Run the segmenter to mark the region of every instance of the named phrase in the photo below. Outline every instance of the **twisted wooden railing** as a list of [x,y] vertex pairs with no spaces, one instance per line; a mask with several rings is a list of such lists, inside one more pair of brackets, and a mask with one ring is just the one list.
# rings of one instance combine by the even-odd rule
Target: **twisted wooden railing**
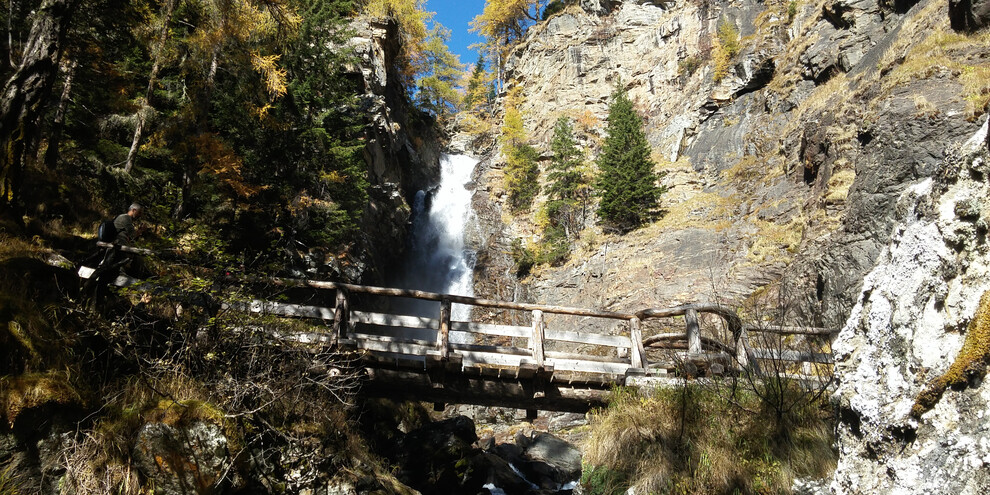
[[[301,332],[285,337],[304,342],[331,344],[364,352],[369,373],[383,395],[403,396],[436,402],[470,402],[497,405],[521,404],[525,409],[581,409],[604,398],[603,391],[614,385],[626,384],[626,377],[665,374],[670,363],[651,363],[646,348],[676,345],[679,360],[727,363],[738,370],[759,365],[760,360],[770,359],[809,363],[830,363],[831,357],[826,353],[751,348],[747,342],[750,332],[828,336],[835,332],[819,328],[768,326],[745,326],[732,308],[714,303],[687,304],[668,308],[654,308],[628,313],[505,301],[430,292],[301,279],[267,278],[253,281],[288,288],[334,291],[333,307],[284,303],[260,299],[222,304],[223,309],[323,321],[328,331]],[[434,316],[413,316],[353,307],[356,299],[370,296],[388,299],[403,298],[440,303]],[[528,325],[512,325],[453,320],[452,304],[528,313]],[[548,327],[547,315],[579,316],[617,325],[622,330],[613,336],[602,332],[584,332]],[[683,316],[684,330],[643,337],[642,325],[649,320]],[[729,342],[701,335],[700,315],[709,314],[722,320]],[[596,349],[596,353],[562,350],[580,346]],[[499,381],[524,383],[519,389],[493,383]],[[118,276],[117,285],[128,285],[139,281]],[[80,269],[80,276],[87,277],[93,269]],[[512,344],[525,340],[525,345]]]

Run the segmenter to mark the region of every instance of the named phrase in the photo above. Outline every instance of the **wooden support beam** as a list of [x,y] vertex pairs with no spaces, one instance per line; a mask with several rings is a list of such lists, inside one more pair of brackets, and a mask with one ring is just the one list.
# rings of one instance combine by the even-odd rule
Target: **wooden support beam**
[[543,316],[543,311],[535,309],[532,313],[532,333],[530,337],[530,348],[534,360],[537,366],[541,368],[544,366],[545,358],[544,348],[545,330],[545,324]]
[[498,379],[493,376],[473,376],[462,374],[448,376],[444,388],[434,388],[426,374],[403,370],[392,370],[377,368],[367,368],[368,378],[359,391],[362,395],[372,397],[385,397],[395,400],[411,400],[430,403],[467,404],[516,408],[526,410],[586,412],[593,407],[605,404],[609,393],[609,384],[593,387],[572,388],[553,383],[548,384],[543,397],[534,398],[532,388],[524,381]]
[[740,328],[735,340],[735,358],[737,365],[741,368],[746,368],[749,366],[749,362],[747,350],[747,342],[748,336],[745,328]]
[[442,299],[440,307],[440,311],[439,326],[437,340],[438,349],[442,360],[447,360],[450,353],[449,337],[451,321],[451,301],[448,299]]
[[346,337],[349,331],[349,304],[346,290],[340,289],[336,290],[333,326],[333,331],[335,339],[339,342]]
[[697,311],[694,308],[686,310],[685,314],[686,330],[689,354],[700,354],[702,350],[700,335],[700,328]]
[[647,367],[647,362],[645,350],[643,344],[642,332],[639,318],[635,317],[629,320],[631,346],[630,353],[631,364],[633,368],[643,368]]

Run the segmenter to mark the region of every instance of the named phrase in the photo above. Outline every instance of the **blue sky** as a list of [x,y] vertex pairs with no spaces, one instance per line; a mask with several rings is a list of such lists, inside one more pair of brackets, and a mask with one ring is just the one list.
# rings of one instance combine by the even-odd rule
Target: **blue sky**
[[425,9],[436,13],[433,19],[452,31],[452,37],[448,44],[452,53],[458,54],[462,63],[471,66],[477,61],[478,52],[467,49],[469,45],[483,41],[481,37],[468,31],[470,27],[469,22],[483,11],[485,0],[427,0]]

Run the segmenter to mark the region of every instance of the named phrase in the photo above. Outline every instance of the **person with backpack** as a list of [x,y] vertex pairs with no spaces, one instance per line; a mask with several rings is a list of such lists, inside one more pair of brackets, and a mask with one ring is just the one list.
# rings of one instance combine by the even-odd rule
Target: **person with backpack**
[[116,244],[129,244],[134,241],[136,230],[134,226],[134,221],[140,217],[143,211],[143,207],[137,203],[132,203],[127,212],[119,215],[114,219],[113,224],[117,233],[114,242]]
[[127,212],[117,216],[112,220],[106,220],[100,224],[97,233],[97,241],[114,244],[107,247],[102,260],[88,280],[84,285],[83,290],[87,292],[95,288],[94,301],[98,298],[99,289],[115,278],[119,274],[122,267],[131,261],[130,256],[120,251],[120,246],[132,243],[136,236],[136,229],[133,222],[142,215],[143,207],[138,203],[132,203]]
[[98,241],[108,243],[120,245],[127,245],[134,241],[136,230],[134,226],[134,221],[140,217],[143,211],[143,207],[137,203],[132,203],[127,212],[119,215],[111,220],[106,220],[100,224],[97,234]]

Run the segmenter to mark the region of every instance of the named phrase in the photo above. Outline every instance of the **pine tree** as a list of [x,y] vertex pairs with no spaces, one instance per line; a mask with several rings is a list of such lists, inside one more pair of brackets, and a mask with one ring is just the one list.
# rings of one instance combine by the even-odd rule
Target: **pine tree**
[[601,199],[598,210],[599,217],[606,227],[621,232],[632,230],[648,220],[655,209],[663,191],[657,184],[658,177],[654,170],[655,165],[650,156],[651,150],[645,136],[642,119],[636,113],[625,91],[619,87],[613,95],[613,101],[609,109],[607,134],[603,148],[597,160],[599,171],[596,187]]
[[551,144],[552,158],[549,166],[550,170],[548,177],[550,184],[548,194],[551,199],[562,200],[572,200],[576,201],[579,197],[579,191],[584,182],[584,178],[579,169],[581,165],[581,151],[577,146],[569,120],[565,117],[560,117],[556,123]]
[[551,144],[552,157],[549,166],[548,180],[549,184],[547,191],[549,198],[545,208],[549,226],[561,229],[565,238],[570,238],[583,221],[582,211],[578,207],[582,200],[586,198],[588,181],[580,169],[582,164],[582,154],[573,136],[573,130],[567,117],[560,117],[556,123]]

